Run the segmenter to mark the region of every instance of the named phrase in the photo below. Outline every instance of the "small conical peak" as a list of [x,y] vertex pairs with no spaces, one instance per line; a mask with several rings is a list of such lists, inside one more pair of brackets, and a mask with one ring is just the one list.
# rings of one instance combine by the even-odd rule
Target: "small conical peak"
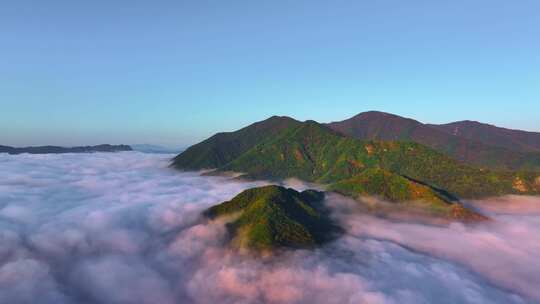
[[291,117],[287,116],[282,116],[274,115],[262,121],[291,121],[298,122],[297,120]]
[[[339,122],[354,121],[366,121],[389,120],[400,120],[412,122],[417,123],[421,123],[416,120],[409,118],[389,113],[378,111],[368,111],[366,112],[362,112],[350,118]],[[338,122],[332,122],[335,123],[340,123]]]
[[478,122],[480,121],[468,120],[463,120],[461,121],[455,122],[460,124],[475,125],[489,125],[489,124]]
[[312,129],[319,129],[330,130],[328,127],[314,120],[307,120],[303,122],[303,125]]
[[372,110],[373,111],[368,111],[362,112],[356,115],[357,116],[368,116],[372,115],[379,116],[396,116],[396,115],[389,113],[380,111]]
[[288,116],[287,116],[274,115],[268,118],[269,119],[290,119],[294,120],[294,119]]
[[265,128],[269,127],[280,126],[278,125],[284,126],[296,124],[299,124],[300,122],[290,117],[286,116],[280,116],[274,115],[264,120],[256,122],[244,128],[259,127]]
[[410,119],[408,118],[397,115],[385,112],[377,111],[366,111],[368,112],[364,112],[360,113],[353,117],[354,118],[393,118],[406,119]]

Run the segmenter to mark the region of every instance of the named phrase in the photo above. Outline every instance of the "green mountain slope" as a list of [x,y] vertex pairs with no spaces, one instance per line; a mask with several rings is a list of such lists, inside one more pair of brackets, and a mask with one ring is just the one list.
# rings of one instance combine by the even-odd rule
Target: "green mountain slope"
[[[445,189],[462,197],[472,198],[513,193],[537,193],[540,189],[534,182],[534,174],[488,171],[464,165],[434,150],[416,143],[408,142],[393,142],[361,141],[343,136],[316,122],[308,121],[297,127],[290,128],[254,147],[219,170],[245,172],[249,177],[262,179],[266,178],[275,179],[290,177],[296,177],[308,181],[328,184],[353,177],[370,168],[379,168]],[[521,181],[523,186],[521,190],[515,187],[515,181]]]
[[301,123],[289,117],[284,117],[274,116],[263,121],[255,123],[251,125],[234,132],[229,132],[219,133],[197,144],[190,147],[185,151],[174,158],[171,166],[181,169],[197,170],[218,168],[233,160],[257,144],[267,139],[277,135],[283,130],[292,127],[300,125]]
[[[491,171],[465,165],[421,144],[410,142],[396,142],[362,141],[348,137],[314,121],[298,122],[291,119],[289,123],[281,124],[279,129],[264,129],[264,135],[248,137],[240,136],[240,132],[248,134],[263,134],[248,127],[228,135],[235,140],[231,143],[225,142],[220,145],[209,145],[214,141],[208,140],[189,149],[175,158],[172,165],[179,169],[199,169],[211,167],[209,163],[217,167],[219,171],[235,171],[245,173],[247,177],[262,179],[277,179],[296,177],[306,181],[329,184],[352,178],[371,168],[377,168],[440,188],[465,198],[474,198],[514,193],[521,194],[540,194],[540,181],[537,173],[522,173]],[[215,153],[203,153],[204,151],[227,151],[227,157],[220,158],[216,162]],[[198,149],[205,147],[195,158],[190,151]]]
[[233,247],[260,250],[269,250],[280,247],[307,248],[321,244],[332,239],[341,233],[341,229],[328,217],[328,212],[321,203],[324,197],[322,192],[307,190],[301,193],[294,190],[278,186],[264,186],[243,191],[231,200],[207,209],[203,215],[212,219],[229,215],[237,215],[237,218],[227,226],[231,236]]
[[390,202],[426,211],[430,214],[437,216],[453,219],[469,221],[484,220],[485,217],[473,211],[467,209],[460,204],[455,197],[445,191],[433,188],[429,186],[382,169],[368,169],[360,174],[349,179],[340,181],[329,186],[327,190],[336,192],[356,199],[360,199],[364,196],[375,196]]

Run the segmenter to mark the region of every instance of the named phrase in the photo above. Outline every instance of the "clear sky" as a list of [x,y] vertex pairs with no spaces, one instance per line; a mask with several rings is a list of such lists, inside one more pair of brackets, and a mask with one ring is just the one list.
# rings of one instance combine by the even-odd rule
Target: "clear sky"
[[465,0],[275,1],[110,1],[0,0],[0,144],[19,145],[57,144],[66,145],[109,143],[148,143],[172,145],[189,145],[218,131],[232,130],[275,114],[326,122],[344,119],[366,110],[381,110],[433,123],[470,119],[512,128],[540,131],[540,0]]

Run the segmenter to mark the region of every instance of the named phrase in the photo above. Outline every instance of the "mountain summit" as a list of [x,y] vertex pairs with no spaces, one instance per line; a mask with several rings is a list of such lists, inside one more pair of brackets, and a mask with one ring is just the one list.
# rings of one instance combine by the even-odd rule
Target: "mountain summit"
[[268,138],[274,137],[283,130],[292,127],[300,125],[300,122],[288,117],[273,116],[263,121],[257,122],[239,130],[234,132],[224,132],[218,133],[202,142],[192,146],[173,159],[173,166],[182,169],[193,169],[195,170],[217,168],[225,165],[238,157],[256,145]]
[[324,197],[324,193],[313,190],[306,190],[302,192],[279,186],[270,185],[246,190],[239,194],[231,200],[209,208],[203,213],[207,217],[212,219],[224,216],[237,216],[235,220],[228,224],[228,228],[234,247],[266,251],[281,247],[306,248],[318,245],[333,239],[341,233],[342,229],[334,223],[321,203]]

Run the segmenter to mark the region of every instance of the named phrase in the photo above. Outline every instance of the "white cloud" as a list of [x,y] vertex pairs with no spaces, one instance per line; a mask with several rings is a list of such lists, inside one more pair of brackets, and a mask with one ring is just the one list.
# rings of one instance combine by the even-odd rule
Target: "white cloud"
[[[42,303],[380,303],[529,303],[540,301],[537,288],[540,284],[540,211],[540,200],[536,198],[513,197],[473,203],[495,218],[491,223],[469,226],[458,224],[440,226],[378,218],[360,213],[338,196],[330,196],[328,201],[347,230],[347,234],[337,241],[318,250],[286,252],[278,256],[258,259],[229,250],[224,246],[225,230],[222,222],[202,223],[199,212],[209,206],[231,198],[242,190],[262,183],[237,182],[224,177],[202,177],[195,173],[180,173],[167,168],[169,156],[126,152],[118,153],[0,156],[0,170],[5,178],[0,179],[0,303],[31,303],[38,299]],[[291,179],[287,185],[303,189],[307,184]]]

